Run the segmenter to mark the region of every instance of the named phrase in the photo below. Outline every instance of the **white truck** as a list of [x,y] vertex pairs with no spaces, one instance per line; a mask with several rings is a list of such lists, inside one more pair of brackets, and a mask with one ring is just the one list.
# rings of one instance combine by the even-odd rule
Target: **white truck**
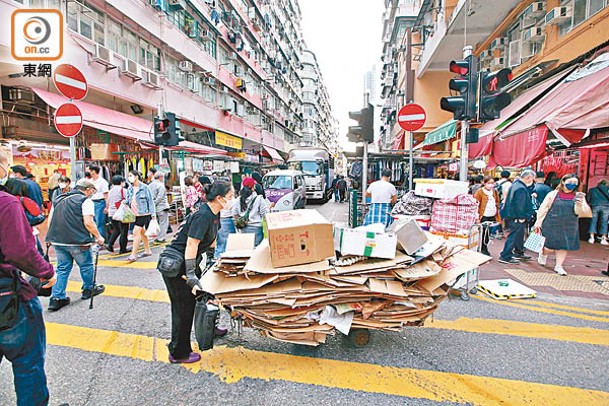
[[331,195],[331,184],[334,177],[334,160],[330,153],[327,149],[318,147],[301,147],[289,151],[288,166],[291,169],[301,171],[304,176],[306,187],[306,193],[307,199],[321,200],[327,202]]

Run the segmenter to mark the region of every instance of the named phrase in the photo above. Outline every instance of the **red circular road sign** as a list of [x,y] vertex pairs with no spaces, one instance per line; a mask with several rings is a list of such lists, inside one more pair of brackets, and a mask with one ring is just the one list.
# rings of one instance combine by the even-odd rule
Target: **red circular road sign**
[[53,79],[56,87],[60,93],[69,98],[75,100],[81,100],[86,96],[88,88],[86,80],[83,74],[74,66],[67,64],[62,64],[55,69]]
[[55,111],[54,122],[55,127],[60,134],[66,137],[72,137],[78,134],[81,130],[83,126],[83,118],[80,110],[74,103],[64,103]]
[[398,123],[404,130],[409,131],[416,131],[423,127],[426,120],[426,114],[424,108],[417,104],[412,103],[408,104],[401,108],[398,114]]

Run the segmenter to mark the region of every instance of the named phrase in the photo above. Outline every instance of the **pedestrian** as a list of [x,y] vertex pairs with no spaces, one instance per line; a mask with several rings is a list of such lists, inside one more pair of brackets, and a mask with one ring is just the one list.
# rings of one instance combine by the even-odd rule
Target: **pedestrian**
[[92,180],[80,179],[76,184],[75,189],[68,193],[58,196],[53,205],[47,237],[47,242],[53,245],[57,259],[57,283],[53,287],[48,309],[50,311],[56,311],[69,304],[71,299],[66,296],[67,281],[75,261],[79,267],[80,273],[83,282],[81,300],[89,300],[92,295],[98,295],[104,292],[105,288],[103,285],[95,285],[93,280],[94,268],[93,254],[91,247],[94,242],[103,247],[104,240],[96,226],[94,219],[95,210],[91,197],[96,191]]
[[590,237],[588,241],[590,244],[594,244],[596,235],[601,235],[600,245],[609,245],[608,239],[609,217],[609,181],[604,179],[600,181],[596,187],[589,190],[589,202],[592,209],[592,217],[589,228]]
[[250,233],[255,234],[255,248],[259,245],[264,238],[262,223],[263,219],[270,210],[270,205],[268,201],[264,196],[260,195],[255,192],[257,182],[253,178],[249,177],[244,179],[243,184],[243,188],[240,193],[239,202],[233,206],[232,214],[235,219],[243,216],[249,211],[249,219],[246,225],[241,230],[242,233]]
[[184,180],[185,188],[185,193],[184,204],[187,216],[192,213],[197,202],[199,198],[195,187],[194,186],[193,178],[191,176],[187,176]]
[[71,188],[71,180],[69,177],[65,176],[61,176],[58,181],[57,186],[57,187],[51,196],[51,200],[50,198],[51,203],[59,196],[65,193],[66,193],[70,192]]
[[521,261],[529,260],[531,257],[524,254],[525,229],[534,214],[531,194],[529,188],[533,183],[536,175],[531,169],[525,169],[509,188],[503,207],[500,212],[501,216],[504,220],[506,228],[509,230],[509,233],[498,261],[505,264],[517,264]]
[[43,209],[44,202],[43,200],[42,191],[39,185],[32,179],[28,179],[27,176],[28,175],[27,170],[23,165],[15,165],[10,168],[15,178],[24,182],[27,188],[27,195],[30,199],[34,200],[41,210]]
[[[128,179],[130,186],[127,192],[125,202],[134,213],[136,217],[133,230],[133,246],[131,255],[127,259],[128,262],[133,262],[140,258],[148,257],[152,255],[148,238],[145,233],[149,225],[152,218],[156,218],[156,208],[149,187],[141,181],[141,175],[138,171],[132,170],[129,174]],[[138,256],[137,254],[141,242],[144,246],[144,253]]]
[[336,175],[332,182],[331,186],[333,193],[335,202],[339,202],[340,201],[340,197],[338,187],[338,182],[340,181],[340,177],[337,173]]
[[214,259],[220,258],[221,254],[226,251],[226,246],[229,235],[237,232],[233,219],[232,210],[237,201],[234,197],[234,189],[233,192],[233,196],[228,202],[225,206],[220,212],[220,227],[218,231],[216,245],[214,252]]
[[108,202],[109,184],[100,174],[100,167],[96,165],[89,165],[89,171],[91,175],[91,179],[96,189],[96,193],[91,197],[95,207],[95,221],[100,235],[105,238],[106,237],[105,233],[106,217],[108,213]]
[[484,176],[483,175],[479,175],[477,176],[472,178],[473,183],[470,185],[469,189],[469,193],[473,195],[476,194],[477,191],[483,187]]
[[259,195],[264,197],[262,198],[266,198],[266,195],[263,184],[263,179],[262,175],[258,172],[252,172],[251,176],[256,182],[254,191]]
[[112,179],[112,185],[108,194],[108,215],[111,220],[112,228],[112,233],[105,247],[110,252],[114,252],[114,244],[118,238],[120,250],[118,254],[124,254],[128,252],[127,248],[129,228],[129,223],[124,223],[121,221],[114,220],[113,217],[125,200],[126,195],[124,187],[125,179],[119,175],[115,175]]
[[536,180],[534,186],[534,192],[533,196],[536,201],[536,207],[539,208],[547,195],[552,191],[552,188],[544,183],[544,172],[536,172]]
[[46,335],[41,304],[33,287],[20,276],[22,272],[41,279],[44,288],[50,288],[56,283],[56,277],[53,268],[37,251],[34,237],[19,200],[7,192],[5,186],[8,180],[9,170],[8,157],[0,151],[0,310],[11,310],[11,300],[18,300],[16,314],[12,315],[0,311],[0,360],[4,357],[12,364],[15,391],[18,405],[48,405],[49,395],[45,370]]
[[583,193],[575,193],[579,185],[579,180],[575,174],[569,174],[562,177],[556,190],[547,195],[538,212],[538,217],[534,227],[535,232],[541,233],[546,238],[544,247],[538,258],[538,262],[542,267],[546,265],[549,253],[555,252],[556,260],[554,271],[560,275],[567,275],[563,265],[569,251],[576,251],[580,249],[579,234],[579,218],[575,212],[575,204],[586,197]]
[[[230,202],[233,198],[233,190],[229,182],[219,180],[204,188],[208,201],[196,212],[189,216],[180,228],[175,238],[165,251],[177,252],[184,260],[176,276],[172,277],[163,274],[163,279],[169,295],[171,306],[171,340],[168,345],[169,351],[169,362],[174,363],[189,363],[198,362],[201,357],[199,353],[192,352],[191,337],[195,306],[195,298],[203,289],[199,279],[202,273],[199,265],[203,259],[203,255],[213,244],[216,239],[219,225],[219,214],[221,210],[229,208]],[[215,336],[221,336],[226,334],[227,330],[216,327]]]
[[201,181],[201,176],[199,176],[196,172],[195,175],[191,178],[193,178],[193,185],[197,193],[198,198],[201,199],[204,195],[203,189],[203,185]]
[[507,197],[510,188],[512,184],[510,180],[511,174],[509,171],[505,170],[501,172],[501,179],[496,183],[496,187],[499,193],[501,201],[501,207],[503,206]]
[[346,196],[346,192],[348,185],[346,180],[344,176],[342,175],[341,175],[338,182],[337,183],[338,192],[339,196],[339,202],[341,203],[346,201],[347,200]]
[[[474,197],[479,203],[478,210],[479,219],[480,223],[500,221],[499,208],[500,210],[500,200],[498,191],[495,188],[495,180],[490,176],[483,177],[482,186],[475,192]],[[484,232],[482,237],[481,252],[486,255],[490,256],[490,252],[488,250],[488,238],[489,236],[487,227],[483,227]]]
[[556,189],[560,182],[560,178],[558,177],[556,172],[552,171],[553,172],[549,172],[546,178],[545,183],[547,185],[553,190]]
[[157,170],[155,167],[153,167],[149,169],[147,175],[147,183],[150,184],[154,181]]
[[160,231],[155,240],[155,242],[161,243],[165,242],[166,237],[169,226],[169,206],[164,180],[165,178],[163,172],[156,172],[152,181],[149,185],[149,187],[154,203],[158,221],[160,227]]
[[55,191],[58,189],[58,184],[59,180],[62,176],[61,171],[60,173],[59,169],[55,169],[52,174],[48,181],[48,189],[47,187],[49,200],[51,201]]
[[363,224],[363,226],[378,223],[383,223],[387,228],[393,221],[391,214],[391,205],[395,203],[397,199],[397,191],[394,185],[390,183],[391,170],[385,168],[381,173],[381,180],[371,183],[366,191],[365,196],[371,198],[371,205],[369,210],[365,217]]
[[198,182],[201,186],[201,191],[199,192],[198,190],[198,197],[199,199],[197,203],[197,208],[202,204],[207,202],[205,193],[204,189],[206,185],[209,185],[213,183],[213,180],[207,176],[201,176],[198,178]]

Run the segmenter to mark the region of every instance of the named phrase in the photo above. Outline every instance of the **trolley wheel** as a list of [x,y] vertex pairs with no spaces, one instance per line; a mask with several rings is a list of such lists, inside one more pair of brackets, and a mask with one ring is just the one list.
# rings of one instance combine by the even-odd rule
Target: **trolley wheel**
[[470,296],[469,296],[468,292],[464,291],[465,292],[462,292],[460,296],[461,300],[465,301],[469,301],[470,300]]
[[471,294],[476,294],[478,293],[478,289],[475,285],[470,291]]
[[357,348],[364,347],[369,343],[370,339],[370,334],[369,330],[365,329],[355,329],[349,333],[348,337],[352,345]]

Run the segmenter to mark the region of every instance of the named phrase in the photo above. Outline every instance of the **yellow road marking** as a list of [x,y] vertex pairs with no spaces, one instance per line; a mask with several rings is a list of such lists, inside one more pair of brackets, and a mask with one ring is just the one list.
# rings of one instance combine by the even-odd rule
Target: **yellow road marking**
[[128,262],[124,260],[104,260],[100,258],[98,262],[98,266],[102,267],[119,268],[145,269],[156,269],[157,262],[143,261]]
[[578,307],[563,305],[553,303],[534,300],[527,300],[526,303],[544,307],[556,308],[560,309],[571,310],[577,312],[605,316],[609,317],[609,311],[602,311],[589,309]]
[[[481,376],[386,366],[298,356],[251,350],[240,347],[232,348],[221,346],[202,354],[202,360],[198,363],[181,366],[196,374],[202,371],[210,372],[227,383],[234,383],[246,378],[284,381],[335,388],[441,401],[468,403],[476,405],[495,405],[502,404],[519,405],[542,404],[608,404],[609,392]],[[166,340],[146,336],[53,323],[47,323],[47,342],[53,345],[141,360],[167,363]]]
[[460,318],[453,321],[434,319],[433,321],[425,323],[425,327],[453,330],[474,333],[494,334],[527,337],[532,338],[547,339],[597,345],[609,346],[609,331],[591,328],[574,327],[558,325],[531,323],[497,319],[465,318]]
[[476,299],[493,303],[500,305],[517,308],[529,310],[538,312],[564,316],[590,321],[609,323],[609,318],[600,317],[582,314],[568,312],[560,310],[541,308],[542,307],[531,306],[524,304],[526,302],[520,302],[518,303],[507,300],[496,300],[480,296],[470,296]]
[[[523,322],[496,319],[466,318],[460,318],[455,320],[435,320],[426,322],[424,327],[476,333],[496,334],[574,342],[578,343],[609,346],[609,331],[591,328],[574,327]],[[105,296],[165,303],[169,303],[168,293],[164,290],[149,289],[133,286],[110,285],[105,285]],[[71,292],[81,292],[81,286],[79,282],[69,280],[67,290]]]

